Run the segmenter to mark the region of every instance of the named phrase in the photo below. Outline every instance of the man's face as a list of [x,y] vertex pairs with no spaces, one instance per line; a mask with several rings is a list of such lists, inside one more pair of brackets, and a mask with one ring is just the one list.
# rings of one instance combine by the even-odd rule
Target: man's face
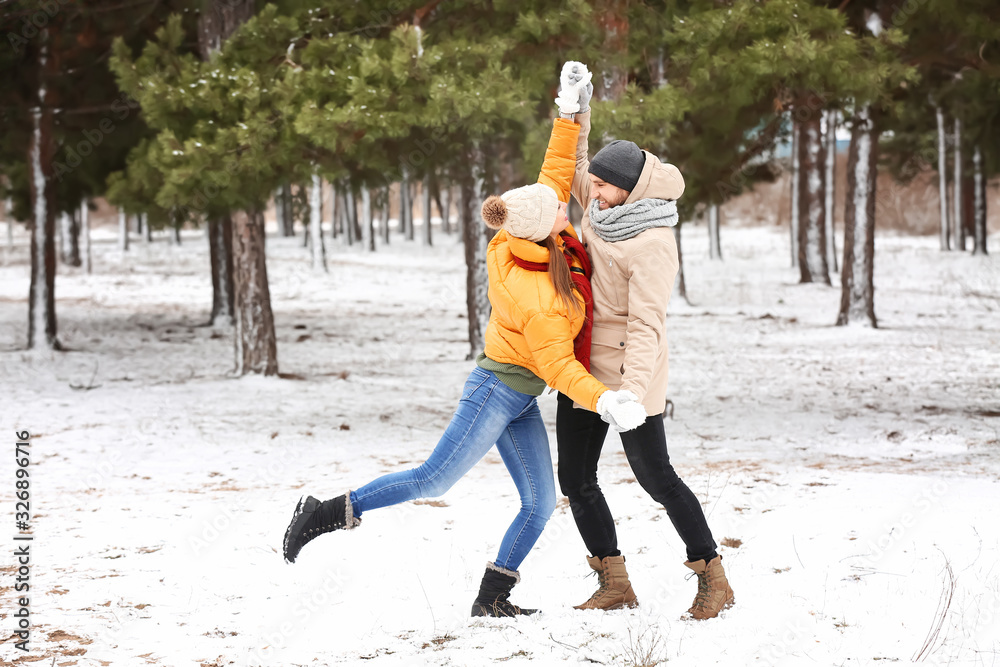
[[620,205],[625,203],[630,193],[628,191],[606,182],[593,174],[588,174],[591,181],[591,198],[598,201],[601,210]]

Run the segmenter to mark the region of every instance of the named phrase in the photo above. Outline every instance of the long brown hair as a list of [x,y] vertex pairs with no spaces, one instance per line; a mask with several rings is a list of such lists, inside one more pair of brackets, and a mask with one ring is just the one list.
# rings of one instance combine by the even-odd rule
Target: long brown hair
[[558,246],[554,238],[550,235],[545,238],[544,245],[549,252],[548,273],[558,295],[567,306],[576,314],[581,314],[580,304],[573,292],[573,284],[568,264],[564,255]]

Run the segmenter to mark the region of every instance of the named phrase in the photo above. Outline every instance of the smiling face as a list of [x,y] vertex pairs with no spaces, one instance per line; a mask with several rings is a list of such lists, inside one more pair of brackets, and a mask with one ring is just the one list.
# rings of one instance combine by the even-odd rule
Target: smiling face
[[568,206],[567,202],[559,202],[559,206],[556,215],[556,220],[551,233],[551,236],[556,237],[569,226],[569,222],[567,210]]
[[608,183],[591,173],[588,175],[591,181],[591,198],[598,201],[600,210],[605,210],[611,207],[617,206],[625,203],[630,193],[622,188]]

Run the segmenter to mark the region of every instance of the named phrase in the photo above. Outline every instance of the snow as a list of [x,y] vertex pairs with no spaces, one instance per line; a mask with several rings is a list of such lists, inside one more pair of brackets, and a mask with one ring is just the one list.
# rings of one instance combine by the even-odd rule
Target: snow
[[[280,559],[283,532],[300,493],[329,496],[425,459],[450,418],[468,370],[462,245],[442,234],[433,248],[398,238],[375,254],[330,243],[330,274],[315,273],[300,238],[267,238],[268,266],[283,378],[232,378],[232,330],[203,327],[211,306],[209,259],[202,232],[186,232],[183,246],[157,242],[120,252],[112,227],[93,229],[93,274],[60,266],[58,298],[60,337],[71,353],[24,354],[29,266],[26,232],[0,266],[0,382],[5,430],[32,432],[32,638],[27,659],[75,665],[345,665],[629,664],[645,650],[673,665],[869,665],[909,661],[925,646],[951,571],[955,588],[927,663],[989,666],[1000,649],[1000,528],[994,516],[999,491],[1000,259],[937,251],[937,237],[876,237],[876,309],[883,329],[835,327],[840,289],[818,284],[800,285],[788,262],[788,230],[726,227],[723,232],[725,262],[708,262],[703,227],[684,227],[689,305],[675,297],[668,320],[674,417],[666,423],[673,464],[703,503],[716,539],[741,540],[721,548],[737,602],[722,618],[705,622],[680,621],[696,590],[683,565],[684,549],[666,517],[634,482],[615,435],[609,435],[600,472],[641,607],[607,613],[573,611],[597,586],[584,561],[586,554],[564,499],[525,564],[512,601],[544,609],[539,617],[473,621],[466,617],[484,569],[517,507],[517,492],[493,452],[441,499],[369,512],[358,530],[320,537],[290,566]],[[9,554],[0,596],[4,627],[10,632],[14,605]],[[12,512],[14,465],[7,454],[0,470],[0,501]],[[554,452],[554,396],[539,398]],[[8,639],[3,660],[19,658]]]

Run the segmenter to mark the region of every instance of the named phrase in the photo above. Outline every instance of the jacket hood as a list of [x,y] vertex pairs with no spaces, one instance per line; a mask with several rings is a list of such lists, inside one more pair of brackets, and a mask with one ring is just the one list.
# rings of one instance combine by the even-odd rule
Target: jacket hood
[[669,200],[676,200],[683,194],[685,187],[683,178],[679,170],[674,165],[662,162],[654,155],[644,150],[645,163],[636,186],[631,192],[625,203],[632,203],[641,199],[650,198]]

